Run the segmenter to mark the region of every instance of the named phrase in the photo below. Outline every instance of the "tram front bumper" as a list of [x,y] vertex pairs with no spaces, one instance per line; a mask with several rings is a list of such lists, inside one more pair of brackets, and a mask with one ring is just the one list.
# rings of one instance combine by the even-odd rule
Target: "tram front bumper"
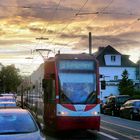
[[57,117],[57,130],[67,130],[82,129],[91,129],[98,130],[99,132],[100,128],[100,116],[84,117],[75,117],[61,116],[62,117]]

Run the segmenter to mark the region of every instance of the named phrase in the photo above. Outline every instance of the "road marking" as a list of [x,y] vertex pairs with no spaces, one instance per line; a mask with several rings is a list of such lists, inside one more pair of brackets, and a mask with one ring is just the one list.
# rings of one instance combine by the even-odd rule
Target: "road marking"
[[119,139],[108,134],[103,132],[97,132],[100,134],[109,138],[113,140],[119,140]]
[[[119,139],[113,136],[106,133],[99,131],[95,131],[99,134],[109,138],[113,140],[119,140]],[[96,132],[92,130],[88,130],[88,132],[92,133]]]
[[132,128],[125,126],[113,123],[101,120],[103,121],[101,122],[103,122],[115,125],[121,127],[132,130],[139,132],[140,132],[140,130]]
[[116,131],[114,131],[114,130],[103,127],[99,127],[101,128],[108,131],[115,133],[124,137],[128,138],[132,140],[138,140],[133,138],[135,137],[133,137],[129,136]]
[[[130,122],[132,122],[132,120],[130,120],[123,118],[112,116],[109,117],[114,118],[120,120],[124,120]],[[105,115],[101,114],[101,117],[107,117],[109,116]],[[140,124],[140,122],[138,121],[133,120],[133,122],[137,122],[135,123]]]

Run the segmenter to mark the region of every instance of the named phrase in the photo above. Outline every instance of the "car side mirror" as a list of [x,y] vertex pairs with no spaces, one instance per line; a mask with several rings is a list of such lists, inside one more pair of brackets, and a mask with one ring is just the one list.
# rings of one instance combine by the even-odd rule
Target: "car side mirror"
[[39,128],[42,133],[44,130],[44,125],[41,123],[38,122],[40,121],[36,121]]

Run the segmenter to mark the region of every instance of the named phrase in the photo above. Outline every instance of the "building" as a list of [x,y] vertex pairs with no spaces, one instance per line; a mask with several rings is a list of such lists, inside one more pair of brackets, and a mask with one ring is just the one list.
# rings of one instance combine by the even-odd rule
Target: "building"
[[[101,100],[105,101],[105,99],[107,96],[114,95],[118,95],[119,93],[118,86],[119,82],[122,78],[122,74],[125,69],[127,70],[129,75],[129,79],[133,80],[135,83],[136,79],[136,64],[129,60],[129,55],[126,55],[122,54],[113,48],[113,47],[109,45],[106,47],[99,47],[98,51],[95,54],[96,57],[99,62],[99,66],[100,80],[100,90]],[[104,80],[106,81],[106,87],[105,89],[101,89],[101,81],[105,81]]]

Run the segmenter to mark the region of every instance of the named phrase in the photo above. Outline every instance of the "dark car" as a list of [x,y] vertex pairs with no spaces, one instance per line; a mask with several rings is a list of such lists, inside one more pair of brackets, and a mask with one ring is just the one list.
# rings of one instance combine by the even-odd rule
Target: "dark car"
[[31,114],[27,110],[23,109],[0,109],[0,140],[42,140],[44,139],[40,130],[35,120]]
[[106,99],[106,103],[102,106],[102,109],[104,114],[108,114],[114,116],[119,116],[119,113],[121,105],[126,101],[130,99],[130,96],[128,95],[120,95],[116,96],[110,96]]
[[134,119],[140,119],[140,100],[130,100],[126,102],[121,106],[120,111],[120,116],[123,117],[133,120]]

